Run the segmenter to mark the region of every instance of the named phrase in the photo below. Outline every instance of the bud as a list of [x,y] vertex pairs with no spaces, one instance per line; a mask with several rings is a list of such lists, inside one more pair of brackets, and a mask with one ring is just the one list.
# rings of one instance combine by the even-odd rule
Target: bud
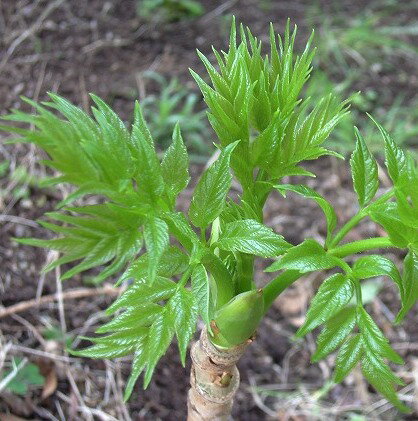
[[216,345],[227,348],[230,348],[240,344],[250,339],[253,335],[264,314],[263,309],[263,289],[258,289],[241,293],[233,298],[216,312],[214,319],[211,323],[212,337],[212,342]]

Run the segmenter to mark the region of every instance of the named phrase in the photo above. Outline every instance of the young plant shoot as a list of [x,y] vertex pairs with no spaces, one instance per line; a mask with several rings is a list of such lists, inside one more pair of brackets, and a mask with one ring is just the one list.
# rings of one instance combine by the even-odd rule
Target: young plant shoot
[[[283,178],[291,175],[315,176],[300,164],[324,155],[339,155],[321,146],[348,111],[348,102],[339,103],[331,93],[314,104],[301,96],[302,89],[309,78],[314,51],[309,40],[302,54],[295,56],[294,49],[296,30],[287,25],[283,37],[277,36],[271,25],[269,55],[263,56],[261,42],[241,25],[238,37],[233,22],[228,52],[215,51],[216,68],[202,53],[198,53],[210,77],[203,77],[191,71],[208,107],[208,118],[218,138],[219,157],[203,173],[194,190],[188,212],[179,212],[176,208],[177,197],[189,184],[188,157],[179,126],[175,127],[171,144],[160,160],[138,103],[135,104],[133,124],[130,130],[104,101],[92,94],[92,117],[57,94],[49,93],[50,101],[40,104],[24,98],[35,110],[32,115],[15,109],[3,119],[13,123],[0,126],[3,130],[21,135],[17,141],[32,142],[45,151],[48,158],[41,163],[60,174],[48,181],[50,185],[65,183],[76,187],[40,224],[58,235],[52,239],[17,239],[20,243],[57,250],[61,256],[43,269],[46,273],[59,265],[78,262],[62,275],[62,281],[91,268],[100,268],[93,280],[95,284],[122,272],[116,284],[127,283],[127,289],[106,311],[110,319],[98,329],[90,347],[72,351],[73,355],[104,359],[133,355],[132,370],[126,386],[125,399],[129,399],[142,372],[143,386],[148,387],[157,364],[175,337],[183,365],[200,317],[205,326],[199,340],[192,347],[191,387],[188,398],[189,420],[226,420],[230,415],[233,397],[239,382],[239,374],[235,364],[253,339],[259,323],[279,294],[298,279],[311,272],[329,270],[311,303],[305,322],[296,335],[302,336],[322,326],[312,360],[317,361],[336,351],[334,382],[340,382],[359,364],[367,381],[400,411],[409,411],[396,394],[396,386],[404,383],[390,369],[388,361],[402,365],[403,361],[362,304],[362,283],[364,279],[385,275],[398,285],[401,305],[395,322],[399,324],[418,299],[418,169],[411,156],[399,148],[383,127],[373,120],[383,137],[386,169],[394,185],[383,193],[379,189],[378,166],[361,134],[355,129],[357,144],[350,161],[354,189],[358,198],[359,211],[341,227],[331,203],[306,185],[283,184]],[[292,244],[263,223],[263,209],[270,192],[295,193],[316,202],[325,214],[327,233],[324,243],[308,237],[300,244]],[[345,236],[365,218],[373,220],[388,235],[345,243]],[[254,281],[254,260],[259,257],[274,260],[265,271],[276,273],[266,286],[259,288]],[[400,249],[406,254],[401,273],[393,262],[378,253],[383,248]],[[99,204],[78,206],[87,195],[100,197]],[[238,195],[230,193],[233,176],[242,188]],[[20,123],[29,123],[33,129],[24,129]]]

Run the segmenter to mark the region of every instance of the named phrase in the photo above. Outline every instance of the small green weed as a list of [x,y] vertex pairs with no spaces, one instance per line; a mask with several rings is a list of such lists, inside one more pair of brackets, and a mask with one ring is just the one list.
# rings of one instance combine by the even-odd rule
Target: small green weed
[[138,16],[147,20],[152,20],[168,22],[174,22],[199,16],[204,13],[204,9],[200,2],[193,0],[139,0],[137,3],[137,12]]
[[34,364],[30,363],[25,364],[21,358],[13,358],[12,364],[12,368],[4,373],[1,380],[5,379],[13,373],[15,373],[10,379],[7,383],[5,387],[8,391],[17,395],[24,396],[27,394],[29,389],[34,386],[42,386],[45,381],[44,377],[40,374],[38,366]]

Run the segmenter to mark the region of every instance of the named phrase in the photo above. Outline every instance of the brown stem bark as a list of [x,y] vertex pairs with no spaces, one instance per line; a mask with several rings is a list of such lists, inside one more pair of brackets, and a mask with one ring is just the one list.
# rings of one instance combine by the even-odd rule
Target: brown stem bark
[[193,344],[191,351],[192,364],[190,381],[191,385],[188,396],[188,416],[187,421],[226,421],[230,420],[234,396],[239,386],[240,377],[236,364],[249,344],[253,341],[251,340],[232,348],[227,349],[219,348],[210,342],[206,328],[203,328],[199,341]]

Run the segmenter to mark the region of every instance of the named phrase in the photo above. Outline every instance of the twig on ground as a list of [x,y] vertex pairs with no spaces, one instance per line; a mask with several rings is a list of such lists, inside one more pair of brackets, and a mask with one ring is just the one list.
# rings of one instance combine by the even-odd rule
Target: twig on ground
[[220,15],[233,6],[239,0],[231,0],[224,2],[213,10],[205,14],[200,20],[202,23],[206,23]]
[[1,72],[16,49],[17,47],[29,37],[34,35],[42,26],[43,23],[50,14],[64,2],[64,0],[56,0],[49,4],[40,15],[36,21],[27,29],[20,34],[11,44],[4,55],[2,60],[0,63],[0,72]]
[[[84,288],[69,290],[63,293],[62,294],[62,300],[77,299],[100,295],[104,295],[117,296],[125,290],[125,287],[116,288],[106,284],[103,288]],[[56,301],[60,297],[58,293],[44,296],[39,299],[33,299],[26,301],[1,309],[0,310],[0,319],[13,314],[25,311],[31,308],[43,305]]]
[[11,345],[10,350],[10,351],[18,353],[25,353],[27,354],[39,356],[43,358],[49,359],[66,363],[75,362],[79,360],[80,359],[75,358],[71,358],[66,356],[62,356],[47,352],[35,349],[33,349],[19,345]]
[[24,326],[30,331],[31,331],[40,344],[44,347],[46,345],[46,341],[45,340],[36,328],[31,323],[20,316],[16,314],[12,314],[11,317]]
[[18,224],[25,225],[30,227],[39,228],[39,224],[34,221],[18,216],[12,215],[11,215],[0,215],[0,222],[6,222]]
[[264,404],[260,396],[257,392],[257,385],[255,380],[253,376],[249,374],[249,382],[251,386],[250,388],[249,386],[249,392],[250,390],[253,399],[258,408],[260,409],[269,416],[272,417],[276,417],[277,413]]
[[[65,318],[64,302],[63,297],[62,283],[60,279],[61,275],[60,267],[58,265],[55,269],[55,275],[57,294],[56,292],[58,306],[59,316],[61,331],[64,335],[67,331],[67,328]],[[56,257],[58,257],[58,253],[56,251]]]

